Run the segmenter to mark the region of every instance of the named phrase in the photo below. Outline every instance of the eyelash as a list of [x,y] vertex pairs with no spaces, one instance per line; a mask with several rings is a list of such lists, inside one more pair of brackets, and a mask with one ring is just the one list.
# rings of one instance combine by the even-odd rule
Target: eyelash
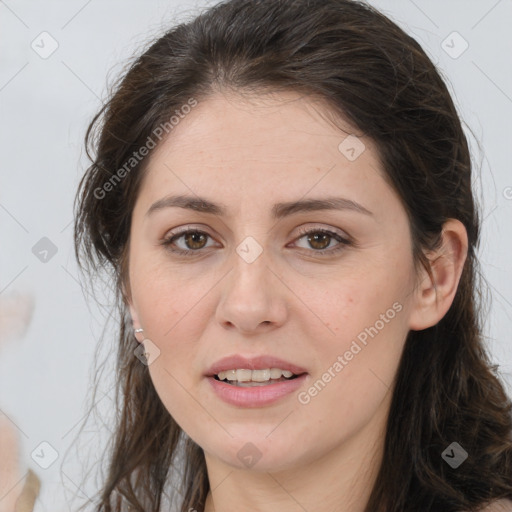
[[[305,229],[300,231],[299,236],[296,240],[299,240],[309,234],[317,234],[319,233],[328,235],[340,243],[333,249],[311,250],[315,255],[326,256],[336,254],[341,251],[347,246],[354,245],[351,240],[341,237],[340,235],[333,231],[321,228],[315,228],[311,229]],[[189,255],[193,253],[197,254],[203,250],[201,249],[193,250],[189,249],[185,250],[172,248],[172,244],[178,239],[185,235],[194,233],[199,234],[203,234],[211,238],[209,234],[203,231],[196,229],[188,229],[163,240],[162,245],[166,247],[166,249],[173,253],[184,256]]]

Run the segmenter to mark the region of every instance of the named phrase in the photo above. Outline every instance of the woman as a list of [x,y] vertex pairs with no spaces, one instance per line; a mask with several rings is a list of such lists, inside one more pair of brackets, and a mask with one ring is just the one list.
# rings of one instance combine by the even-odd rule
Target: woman
[[512,420],[510,403],[482,345],[477,253],[480,226],[471,188],[471,160],[460,120],[443,80],[418,43],[370,5],[348,0],[231,0],[210,8],[194,20],[171,29],[134,62],[87,131],[95,153],[77,194],[75,236],[77,255],[84,268],[111,271],[120,313],[118,366],[119,418],[114,435],[107,477],[99,497],[97,511],[168,511],[163,499],[170,496],[181,511],[291,510],[370,512],[512,510]]

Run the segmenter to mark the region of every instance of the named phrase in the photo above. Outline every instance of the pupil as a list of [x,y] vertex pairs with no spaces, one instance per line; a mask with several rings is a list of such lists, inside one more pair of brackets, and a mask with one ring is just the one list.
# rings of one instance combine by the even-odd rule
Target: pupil
[[[204,240],[204,234],[197,232],[192,232],[194,233],[189,233],[186,238],[187,238],[187,245],[190,247],[192,245],[193,248],[201,248],[203,244],[199,243],[199,246],[195,245],[197,242],[197,238],[203,238]],[[192,238],[192,240],[191,244],[189,243],[191,240]]]
[[[310,235],[308,238],[309,243],[315,248],[319,249],[323,249],[329,245],[329,241],[328,240],[330,237],[330,235],[323,233],[317,233],[313,235]],[[327,243],[321,244],[321,247],[317,247],[314,245],[318,242],[320,238],[324,238],[324,243],[327,239]]]

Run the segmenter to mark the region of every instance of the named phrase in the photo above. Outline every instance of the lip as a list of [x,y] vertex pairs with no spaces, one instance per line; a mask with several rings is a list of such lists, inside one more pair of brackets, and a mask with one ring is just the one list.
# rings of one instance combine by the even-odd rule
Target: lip
[[279,382],[262,386],[248,387],[240,387],[225,383],[226,382],[216,380],[213,376],[208,376],[207,379],[213,390],[220,399],[229,404],[246,408],[254,408],[266,406],[279,400],[286,396],[291,394],[301,386],[309,376],[306,372],[291,380]]
[[213,377],[222,371],[237,369],[259,370],[266,369],[277,368],[290,371],[298,376],[307,372],[305,369],[296,365],[273,356],[268,355],[264,355],[253,357],[245,357],[241,355],[232,355],[219,360],[210,367],[205,373],[205,377]]

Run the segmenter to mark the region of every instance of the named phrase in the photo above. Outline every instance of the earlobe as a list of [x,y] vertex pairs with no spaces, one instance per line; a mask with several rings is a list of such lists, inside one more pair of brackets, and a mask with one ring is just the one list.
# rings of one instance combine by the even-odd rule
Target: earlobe
[[424,269],[421,281],[415,290],[414,308],[411,313],[409,329],[414,330],[422,330],[435,325],[441,320],[450,308],[456,293],[466,258],[468,243],[466,229],[460,221],[455,219],[450,219],[444,224],[441,236],[442,240],[439,248],[428,255],[431,272],[431,277]]
[[128,303],[133,328],[137,341],[142,342],[144,337],[142,334],[143,333],[143,329],[141,327],[138,315],[135,309],[135,308],[131,302]]

